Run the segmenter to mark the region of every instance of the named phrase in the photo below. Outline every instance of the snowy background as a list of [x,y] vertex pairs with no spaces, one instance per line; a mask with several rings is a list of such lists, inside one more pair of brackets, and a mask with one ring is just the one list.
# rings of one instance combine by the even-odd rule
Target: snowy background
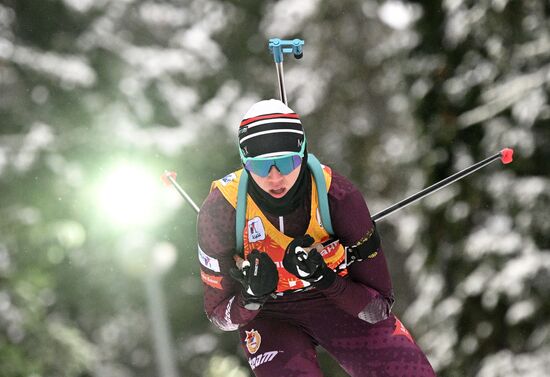
[[[162,364],[165,376],[248,376],[250,372],[234,333],[221,333],[212,327],[203,313],[195,234],[196,213],[172,190],[163,188],[159,177],[165,169],[178,171],[178,180],[199,204],[206,197],[211,182],[239,166],[235,135],[240,118],[254,101],[277,96],[275,68],[266,43],[270,37],[306,39],[303,60],[285,59],[288,104],[301,115],[313,153],[336,170],[350,177],[363,193],[373,213],[508,146],[515,149],[515,161],[508,166],[497,162],[378,223],[394,280],[397,302],[394,308],[428,356],[439,376],[512,377],[545,377],[550,369],[550,4],[546,0],[345,1],[327,0],[275,1],[0,0],[0,364],[2,377],[105,376],[121,377],[161,375]],[[341,369],[321,350],[321,364],[327,376],[345,376]],[[167,343],[174,359],[158,360],[155,353]]]

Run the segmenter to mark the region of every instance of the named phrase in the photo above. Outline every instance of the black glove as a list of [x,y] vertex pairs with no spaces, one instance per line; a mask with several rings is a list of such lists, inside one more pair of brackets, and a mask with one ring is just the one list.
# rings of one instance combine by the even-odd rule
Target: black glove
[[242,296],[244,307],[250,310],[258,310],[276,289],[279,280],[277,268],[275,264],[268,254],[254,249],[249,253],[242,269],[234,268],[230,269],[230,275],[242,284]]
[[296,238],[287,246],[283,261],[283,265],[285,269],[297,277],[310,283],[315,287],[322,290],[328,288],[334,281],[336,277],[336,273],[327,266],[323,258],[317,250],[313,249],[307,253],[303,248],[312,246],[314,242],[313,238],[306,234],[305,236]]

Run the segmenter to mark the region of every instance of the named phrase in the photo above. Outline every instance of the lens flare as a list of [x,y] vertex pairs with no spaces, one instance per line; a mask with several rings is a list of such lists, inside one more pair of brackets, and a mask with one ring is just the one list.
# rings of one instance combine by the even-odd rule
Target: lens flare
[[102,212],[113,222],[118,225],[125,226],[141,226],[150,225],[158,218],[160,210],[159,205],[159,199],[162,195],[162,187],[158,184],[158,180],[156,176],[139,167],[125,165],[114,169],[106,178],[99,188],[99,205]]

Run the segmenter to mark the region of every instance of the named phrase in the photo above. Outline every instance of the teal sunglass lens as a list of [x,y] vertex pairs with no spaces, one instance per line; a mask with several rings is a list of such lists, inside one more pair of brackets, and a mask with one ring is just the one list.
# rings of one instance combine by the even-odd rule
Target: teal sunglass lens
[[258,161],[256,160],[248,160],[245,165],[246,169],[262,177],[266,177],[269,173],[270,170],[273,165],[273,161],[271,160]]
[[293,155],[283,159],[278,160],[277,159],[275,164],[278,169],[281,173],[281,174],[286,175],[290,173],[297,167],[301,164],[301,157],[297,155]]
[[301,164],[302,158],[298,155],[293,155],[282,158],[255,160],[251,158],[245,164],[245,168],[250,171],[262,177],[268,176],[272,166],[274,166],[278,169],[281,174],[286,175],[290,173],[297,167]]

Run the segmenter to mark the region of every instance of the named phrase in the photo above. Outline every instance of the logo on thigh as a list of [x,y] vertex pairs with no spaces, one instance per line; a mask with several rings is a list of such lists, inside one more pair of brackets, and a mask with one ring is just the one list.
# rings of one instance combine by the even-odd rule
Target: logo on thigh
[[257,330],[251,329],[251,331],[247,331],[245,330],[246,337],[245,338],[245,343],[248,350],[250,354],[254,354],[259,350],[261,343],[261,336],[259,332]]
[[265,363],[272,361],[279,352],[280,351],[269,351],[271,352],[266,352],[252,358],[249,358],[248,361],[250,365],[252,370],[253,370],[257,367]]

